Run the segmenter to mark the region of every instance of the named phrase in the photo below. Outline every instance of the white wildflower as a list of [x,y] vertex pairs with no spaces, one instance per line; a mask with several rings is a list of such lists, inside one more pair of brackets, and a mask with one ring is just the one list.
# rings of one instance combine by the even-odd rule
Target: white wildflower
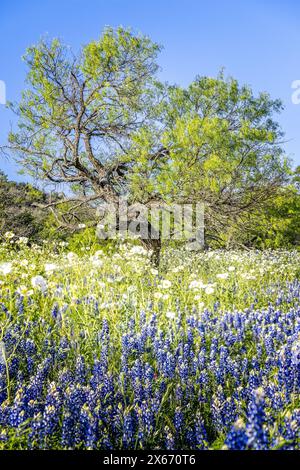
[[91,261],[93,265],[94,266],[98,268],[99,268],[103,266],[103,261],[96,256],[92,256],[94,257],[91,257]]
[[27,244],[29,239],[26,237],[19,237],[19,240],[18,238],[17,243],[21,245],[25,245]]
[[45,272],[47,273],[51,273],[59,268],[58,267],[56,264],[52,263],[46,263],[44,266]]
[[13,237],[14,239],[15,234],[13,232],[7,231],[4,235],[4,237],[8,240],[12,239]]
[[153,276],[157,276],[158,274],[158,270],[153,268],[151,268],[150,271]]
[[170,281],[166,279],[164,281],[163,279],[159,285],[160,288],[165,289],[169,289],[172,285],[171,281]]
[[31,288],[30,290],[24,285],[20,285],[17,289],[17,293],[22,296],[31,296],[33,294],[33,290]]
[[1,264],[0,265],[0,274],[6,275],[10,273],[11,273],[11,272],[13,268],[12,263],[10,262],[5,262]]
[[221,274],[217,274],[216,276],[218,279],[222,279],[224,280],[228,278],[229,276],[229,274],[227,273],[219,273]]
[[67,258],[70,263],[76,260],[78,257],[75,253],[71,252],[69,252],[66,257],[67,257]]
[[166,313],[166,317],[170,319],[174,319],[175,317],[175,312],[171,311],[167,311]]
[[130,251],[130,254],[135,255],[147,256],[148,255],[148,251],[144,248],[141,246],[133,246]]
[[205,290],[205,292],[208,296],[209,295],[214,293],[214,288],[211,286],[207,286]]
[[191,281],[189,285],[189,289],[201,289],[204,285],[202,281],[196,280],[192,280],[194,281]]
[[20,261],[20,266],[25,267],[27,267],[29,263],[27,259],[24,259]]
[[174,273],[177,273],[183,270],[184,270],[184,266],[182,265],[180,265],[172,269],[173,274]]

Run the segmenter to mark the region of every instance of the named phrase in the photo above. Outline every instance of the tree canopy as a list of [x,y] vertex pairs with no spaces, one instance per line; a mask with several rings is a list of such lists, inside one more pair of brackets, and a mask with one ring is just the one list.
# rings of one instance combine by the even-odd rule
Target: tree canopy
[[[205,224],[207,237],[215,239],[232,224],[237,224],[251,213],[259,210],[281,190],[289,180],[290,166],[284,155],[281,130],[274,117],[282,108],[281,102],[264,93],[255,96],[250,87],[241,85],[233,78],[227,79],[222,72],[215,78],[197,76],[187,88],[159,82],[157,57],[160,47],[147,37],[135,34],[124,28],[107,28],[99,39],[84,46],[77,55],[57,39],[50,42],[44,41],[28,49],[25,58],[28,68],[27,87],[19,104],[13,107],[19,118],[18,129],[9,134],[9,149],[28,172],[36,177],[56,183],[69,184],[70,190],[65,200],[71,212],[86,205],[95,208],[99,202],[104,201],[118,205],[119,197],[126,195],[130,201],[142,203],[149,207],[155,203],[194,203],[200,201],[205,204]],[[148,246],[159,251],[162,243],[155,241]]]

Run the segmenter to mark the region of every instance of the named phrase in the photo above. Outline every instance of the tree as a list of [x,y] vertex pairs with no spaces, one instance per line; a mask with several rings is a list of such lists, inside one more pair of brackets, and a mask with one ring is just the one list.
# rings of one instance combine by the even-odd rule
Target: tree
[[[161,158],[159,164],[153,167],[153,161],[146,156],[152,155],[157,147],[157,136],[145,128],[141,130],[139,144],[136,148],[136,164],[132,177],[132,187],[139,200],[147,200],[154,192],[157,198],[183,204],[201,201],[205,202],[205,219],[206,241],[213,240],[222,242],[221,235],[230,227],[244,224],[251,213],[261,210],[274,199],[289,180],[290,172],[290,163],[285,157],[281,142],[283,135],[277,122],[273,119],[273,115],[282,109],[281,101],[271,99],[267,93],[261,93],[256,97],[248,86],[239,86],[238,82],[231,78],[226,80],[221,72],[217,78],[199,77],[186,89],[176,86],[168,88],[168,102],[164,109],[164,127],[159,137],[159,144],[167,150],[167,158]],[[147,158],[141,157],[141,151]]]
[[[72,222],[76,217],[76,211],[87,205],[95,209],[101,200],[118,207],[120,196],[126,195],[130,202],[143,203],[146,207],[166,203],[193,203],[200,200],[205,203],[207,235],[214,238],[229,223],[235,222],[246,213],[259,207],[276,194],[277,189],[286,181],[288,169],[280,143],[281,131],[271,116],[281,108],[280,102],[271,100],[267,94],[261,94],[256,98],[248,87],[240,87],[235,79],[225,80],[221,73],[216,79],[198,77],[187,89],[160,84],[156,78],[157,66],[156,57],[160,47],[143,36],[136,36],[124,28],[113,29],[107,28],[100,39],[90,43],[76,56],[56,39],[49,44],[44,41],[28,50],[25,59],[29,68],[28,86],[19,105],[14,108],[19,116],[19,129],[9,135],[9,148],[25,168],[36,177],[69,185],[72,191],[64,200],[49,202],[51,206],[66,204]],[[159,229],[156,238],[143,237],[142,242],[154,252],[154,259],[158,264],[161,245]],[[144,222],[148,235],[153,228],[148,218]],[[69,224],[66,213],[63,222]]]
[[[76,58],[69,49],[57,40],[53,40],[50,44],[44,41],[28,49],[25,60],[29,68],[28,78],[29,88],[24,91],[21,103],[13,108],[19,116],[19,132],[9,134],[9,146],[26,170],[37,178],[49,180],[54,183],[68,183],[71,187],[73,195],[64,199],[73,216],[74,211],[88,203],[94,205],[103,200],[117,205],[120,197],[126,190],[127,176],[132,170],[132,162],[123,165],[121,157],[129,152],[133,136],[141,126],[148,126],[153,118],[159,86],[155,83],[155,74],[158,67],[155,60],[159,47],[144,36],[136,36],[121,27],[116,30],[107,28],[99,41],[94,41],[85,46]],[[53,201],[53,206],[57,205],[57,201]]]

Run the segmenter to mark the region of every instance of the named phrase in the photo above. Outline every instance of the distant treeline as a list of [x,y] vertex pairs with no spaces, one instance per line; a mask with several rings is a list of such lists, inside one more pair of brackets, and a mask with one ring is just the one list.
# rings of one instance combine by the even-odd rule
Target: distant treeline
[[0,233],[3,234],[9,230],[19,236],[27,237],[33,241],[38,241],[49,236],[51,231],[50,228],[50,213],[39,206],[47,203],[49,196],[44,192],[27,183],[21,183],[8,180],[5,174],[0,171]]

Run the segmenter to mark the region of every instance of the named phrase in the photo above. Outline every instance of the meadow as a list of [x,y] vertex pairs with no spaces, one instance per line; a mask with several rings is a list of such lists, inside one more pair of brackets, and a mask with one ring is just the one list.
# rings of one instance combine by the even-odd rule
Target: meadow
[[296,251],[222,251],[190,252],[183,249],[166,250],[158,270],[151,265],[148,253],[141,246],[124,242],[108,249],[100,250],[88,245],[75,253],[63,242],[28,246],[27,240],[7,233],[0,249],[0,449],[300,449],[300,443],[300,278],[300,254]]

